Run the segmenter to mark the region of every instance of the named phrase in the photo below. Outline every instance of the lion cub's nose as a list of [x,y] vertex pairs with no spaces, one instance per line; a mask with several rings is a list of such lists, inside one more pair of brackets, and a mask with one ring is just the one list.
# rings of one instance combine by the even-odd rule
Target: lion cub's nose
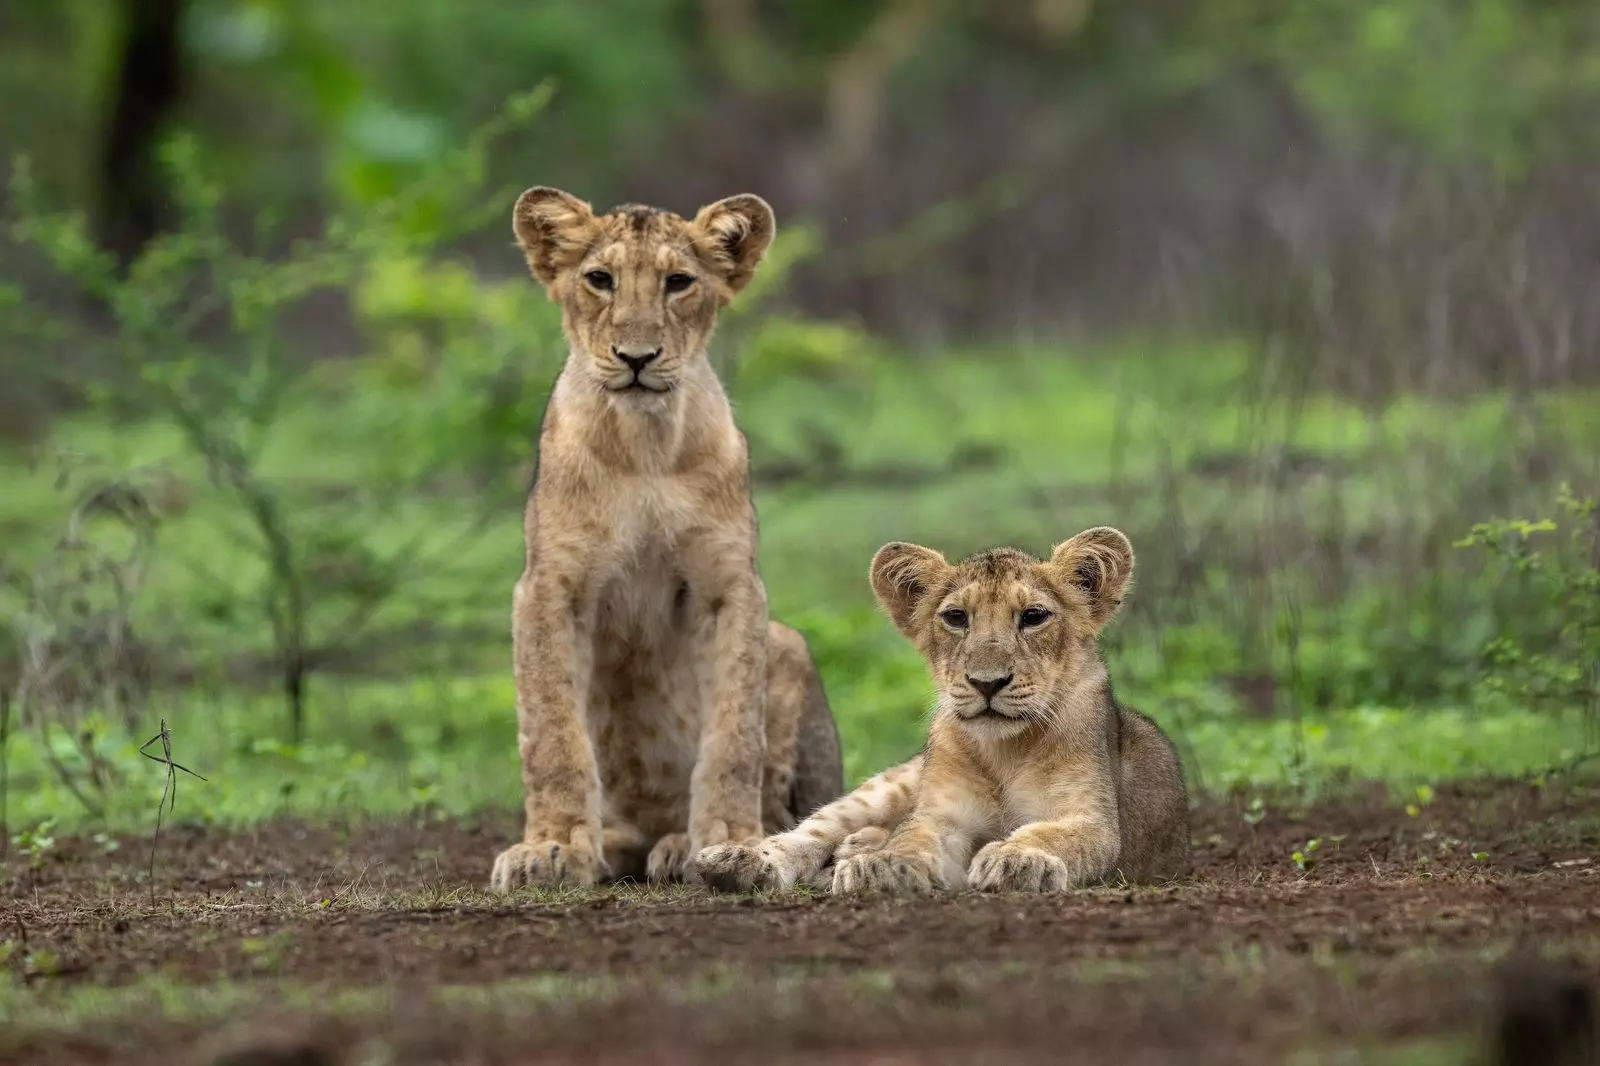
[[630,369],[637,376],[647,365],[658,358],[662,354],[660,349],[641,354],[632,354],[613,348],[614,355]]
[[991,679],[980,679],[970,676],[966,676],[967,683],[987,700],[992,700],[994,696],[1012,682],[1014,676],[1009,674],[1003,677]]

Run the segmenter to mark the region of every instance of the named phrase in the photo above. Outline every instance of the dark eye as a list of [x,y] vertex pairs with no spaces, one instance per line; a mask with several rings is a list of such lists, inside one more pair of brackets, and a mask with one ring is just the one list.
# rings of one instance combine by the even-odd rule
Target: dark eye
[[1024,629],[1032,629],[1043,625],[1051,617],[1051,613],[1046,609],[1038,607],[1029,607],[1022,612],[1020,618],[1020,626]]
[[665,289],[668,294],[680,293],[686,290],[694,283],[695,279],[692,275],[677,273],[668,276],[665,283]]
[[594,270],[586,273],[585,278],[589,285],[600,291],[611,291],[613,287],[613,278],[608,272],[601,270]]
[[945,624],[955,629],[966,629],[968,625],[968,615],[964,610],[953,608],[940,612],[940,618]]

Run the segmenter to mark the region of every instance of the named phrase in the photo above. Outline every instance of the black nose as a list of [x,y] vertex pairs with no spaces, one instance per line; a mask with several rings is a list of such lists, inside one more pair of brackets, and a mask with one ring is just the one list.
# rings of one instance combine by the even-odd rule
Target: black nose
[[988,700],[992,700],[994,696],[1011,683],[1014,678],[1011,674],[1000,678],[990,679],[979,679],[969,676],[965,679],[969,685]]
[[660,349],[641,355],[632,355],[613,349],[614,355],[637,375],[650,363],[658,358],[661,353]]

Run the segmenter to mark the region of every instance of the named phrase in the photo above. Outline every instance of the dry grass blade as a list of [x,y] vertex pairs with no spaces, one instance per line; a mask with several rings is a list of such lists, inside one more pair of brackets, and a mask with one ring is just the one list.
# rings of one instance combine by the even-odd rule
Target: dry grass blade
[[[149,863],[148,876],[152,905],[155,901],[154,865],[164,809],[175,810],[177,782],[177,773],[180,771],[205,782],[205,777],[173,760],[172,733],[162,717],[158,733],[138,748],[140,754],[154,761],[162,763],[166,766],[166,778],[161,799],[158,803],[156,823]],[[162,756],[157,756],[147,750],[159,741],[162,746]]]

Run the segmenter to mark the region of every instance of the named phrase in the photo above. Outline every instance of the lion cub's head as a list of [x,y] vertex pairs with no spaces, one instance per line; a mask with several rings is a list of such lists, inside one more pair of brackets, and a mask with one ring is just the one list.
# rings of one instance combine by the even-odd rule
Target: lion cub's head
[[630,204],[598,216],[587,203],[555,188],[534,187],[523,193],[515,206],[513,229],[533,275],[563,307],[563,324],[579,366],[597,387],[617,397],[657,398],[676,389],[688,364],[704,356],[720,309],[749,284],[776,231],[770,205],[755,195],[734,196],[705,207],[691,220],[654,208]]
[[985,736],[1001,737],[1052,721],[1073,692],[1103,676],[1097,637],[1116,614],[1133,573],[1134,553],[1128,538],[1115,528],[1099,527],[1082,532],[1055,548],[1048,562],[1011,549],[993,549],[952,565],[934,550],[905,543],[890,543],[876,553],[869,572],[875,594],[899,630],[917,646],[930,665],[938,695],[938,712]]

